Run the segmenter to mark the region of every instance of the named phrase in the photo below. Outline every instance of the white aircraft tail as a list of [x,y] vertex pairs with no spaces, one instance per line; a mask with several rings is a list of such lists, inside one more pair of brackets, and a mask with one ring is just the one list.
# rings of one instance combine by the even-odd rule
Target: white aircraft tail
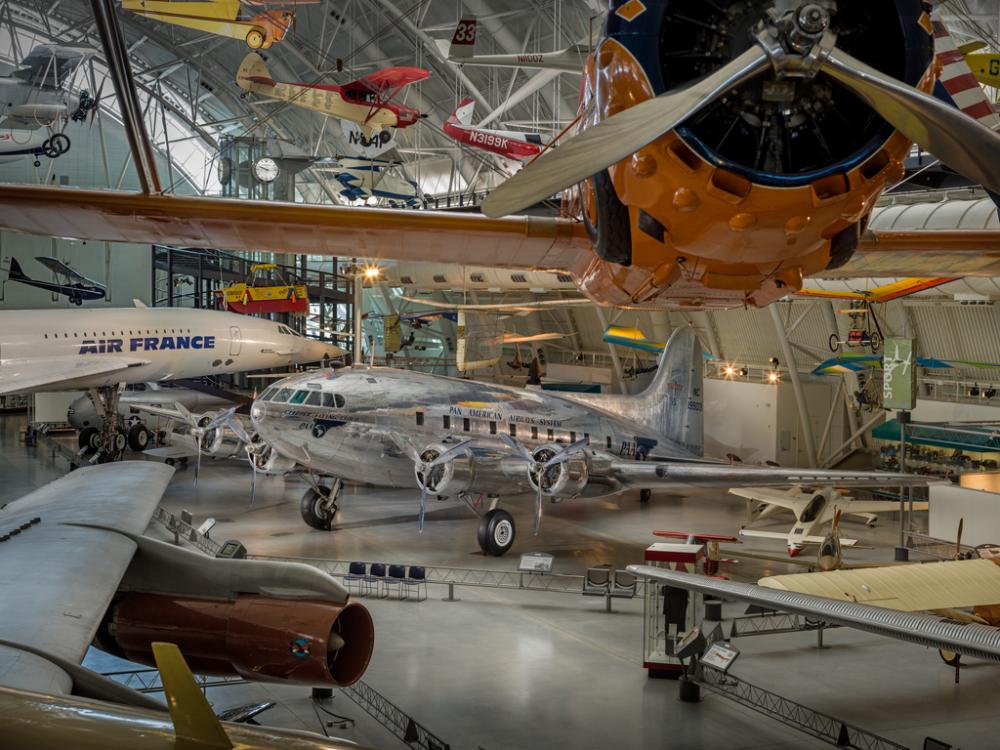
[[260,55],[255,52],[251,52],[246,55],[241,63],[237,72],[237,82],[244,82],[274,85],[274,81],[271,76],[263,59]]
[[452,59],[472,58],[473,54],[477,30],[477,22],[475,18],[463,18],[457,25],[448,50],[448,57]]
[[470,98],[465,98],[453,112],[448,119],[448,123],[454,123],[465,126],[471,126],[473,118],[475,106],[474,100]]

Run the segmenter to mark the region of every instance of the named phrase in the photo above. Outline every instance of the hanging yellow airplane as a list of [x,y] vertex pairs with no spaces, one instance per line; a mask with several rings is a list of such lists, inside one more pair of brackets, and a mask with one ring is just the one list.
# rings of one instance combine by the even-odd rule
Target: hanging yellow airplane
[[258,8],[264,5],[284,6],[319,2],[319,0],[275,0],[265,3],[258,0],[209,0],[189,2],[185,0],[123,0],[122,9],[166,23],[242,40],[252,49],[268,49],[276,42],[281,42],[293,24],[294,12],[290,10],[262,10],[249,18],[240,18],[242,5]]
[[980,52],[980,50],[987,49],[987,45],[982,42],[973,42],[959,47],[974,76],[981,84],[1000,89],[1000,53],[994,52]]

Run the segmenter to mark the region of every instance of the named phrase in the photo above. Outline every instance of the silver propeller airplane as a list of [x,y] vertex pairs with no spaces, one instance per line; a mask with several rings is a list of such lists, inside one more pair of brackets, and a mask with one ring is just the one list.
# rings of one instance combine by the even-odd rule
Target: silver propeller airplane
[[300,502],[305,522],[316,529],[331,530],[343,480],[395,487],[411,486],[415,479],[420,491],[419,524],[422,529],[426,496],[457,497],[478,513],[474,498],[482,494],[490,501],[479,523],[478,542],[485,553],[498,556],[510,550],[516,533],[512,515],[497,505],[502,495],[535,494],[534,525],[537,534],[544,497],[555,503],[570,498],[603,496],[628,488],[644,490],[701,487],[825,485],[849,486],[926,484],[924,477],[895,474],[738,466],[703,458],[702,348],[693,330],[685,327],[675,331],[661,356],[658,370],[647,390],[636,396],[544,392],[385,368],[318,371],[281,380],[262,393],[250,411],[258,435],[276,451],[305,467],[311,486]]

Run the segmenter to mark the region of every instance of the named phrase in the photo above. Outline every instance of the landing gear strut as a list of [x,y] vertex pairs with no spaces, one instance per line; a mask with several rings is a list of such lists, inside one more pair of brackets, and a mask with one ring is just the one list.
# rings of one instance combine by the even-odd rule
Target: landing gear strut
[[101,418],[101,428],[99,432],[90,428],[81,432],[79,439],[82,452],[94,454],[91,463],[107,463],[120,460],[128,443],[123,420],[118,413],[119,397],[119,386],[103,386],[89,391],[89,396]]
[[333,521],[338,509],[338,502],[342,493],[343,483],[338,477],[329,488],[317,483],[305,492],[300,503],[300,512],[305,523],[311,527],[320,530],[328,531],[332,529]]
[[492,508],[481,517],[477,535],[479,545],[484,554],[498,557],[503,555],[512,547],[516,533],[514,520],[510,513],[500,508]]

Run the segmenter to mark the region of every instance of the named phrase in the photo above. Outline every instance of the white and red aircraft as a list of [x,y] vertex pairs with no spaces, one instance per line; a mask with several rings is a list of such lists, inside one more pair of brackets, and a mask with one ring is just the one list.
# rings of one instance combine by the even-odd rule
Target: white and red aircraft
[[475,104],[473,99],[467,97],[458,106],[443,125],[444,132],[453,139],[465,145],[491,152],[512,160],[524,160],[536,157],[544,150],[545,141],[540,134],[501,130],[481,129],[472,125]]

